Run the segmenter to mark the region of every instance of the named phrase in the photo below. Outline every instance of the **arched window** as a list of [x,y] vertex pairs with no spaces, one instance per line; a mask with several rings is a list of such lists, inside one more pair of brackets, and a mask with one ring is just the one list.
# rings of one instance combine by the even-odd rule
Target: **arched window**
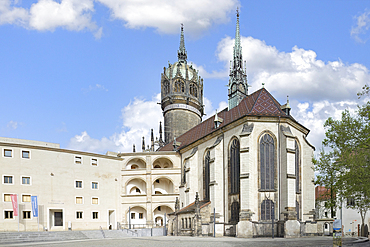
[[177,92],[184,92],[184,83],[182,81],[178,80],[176,81],[175,82],[175,86],[174,91]]
[[299,142],[295,141],[295,167],[296,183],[296,192],[300,192],[300,156],[298,143]]
[[205,201],[209,201],[210,199],[210,190],[209,186],[210,180],[210,151],[207,151],[204,162],[203,177],[203,185],[204,199]]
[[266,134],[261,138],[260,143],[260,189],[265,190],[271,190],[275,189],[274,185],[275,161],[275,146],[273,138],[268,134]]
[[190,94],[195,97],[197,97],[197,86],[195,84],[191,83],[190,86]]
[[230,161],[229,172],[230,190],[230,194],[238,194],[240,191],[240,147],[238,139],[234,139],[232,142],[230,149]]
[[167,82],[166,80],[163,84],[164,94],[168,94],[170,92],[170,88],[168,80]]
[[272,200],[266,199],[261,203],[261,220],[272,220],[270,219],[275,218],[274,215],[274,204]]

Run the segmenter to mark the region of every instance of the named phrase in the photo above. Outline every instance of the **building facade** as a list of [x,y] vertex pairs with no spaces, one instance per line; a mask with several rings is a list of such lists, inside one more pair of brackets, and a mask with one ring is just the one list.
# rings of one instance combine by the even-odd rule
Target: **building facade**
[[[160,129],[159,149],[155,150],[153,134],[150,148],[146,149],[143,142],[143,152],[123,153],[109,152],[105,155],[62,149],[57,144],[6,138],[0,138],[1,153],[2,199],[0,206],[3,216],[0,220],[0,231],[16,231],[19,225],[21,231],[35,230],[39,228],[51,230],[112,229],[129,226],[144,227],[164,226],[169,218],[169,234],[231,236],[248,237],[271,235],[270,222],[275,221],[280,235],[291,237],[299,236],[302,222],[310,221],[315,202],[312,165],[311,161],[314,148],[306,139],[309,130],[294,119],[290,113],[289,101],[282,106],[264,87],[250,94],[243,65],[239,28],[239,13],[237,13],[237,24],[233,59],[230,70],[229,91],[229,107],[202,122],[203,110],[203,80],[196,69],[187,64],[187,55],[182,26],[178,61],[165,67],[161,77],[161,106],[163,111],[165,140],[163,142]],[[41,216],[36,219],[31,216],[30,196],[38,196]],[[14,215],[10,196],[17,193],[19,200],[20,217]]]

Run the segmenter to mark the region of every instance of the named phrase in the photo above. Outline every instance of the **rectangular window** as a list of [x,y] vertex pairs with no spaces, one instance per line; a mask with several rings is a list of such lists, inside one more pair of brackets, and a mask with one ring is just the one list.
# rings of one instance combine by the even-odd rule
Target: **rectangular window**
[[31,211],[23,211],[23,219],[31,219]]
[[92,212],[93,219],[98,219],[98,215],[99,217],[98,213],[99,212]]
[[82,158],[79,156],[75,156],[75,163],[77,164],[81,164],[82,162]]
[[22,184],[25,185],[30,185],[30,177],[22,177]]
[[31,195],[22,195],[22,202],[31,202]]
[[139,219],[143,219],[143,213],[139,213]]
[[98,189],[98,183],[96,182],[92,182],[92,189]]
[[76,181],[76,188],[82,188],[82,181]]
[[83,198],[81,197],[76,197],[76,204],[83,204]]
[[11,195],[9,194],[4,194],[4,202],[11,202]]
[[12,150],[10,149],[4,149],[4,157],[12,157]]
[[4,211],[4,219],[13,219],[13,211]]
[[79,211],[80,212],[76,212],[76,219],[83,219],[83,212]]
[[94,198],[93,196],[92,200],[92,204],[98,204],[98,198]]
[[91,165],[96,166],[98,165],[98,163],[97,159],[94,159],[94,157],[91,161]]
[[13,184],[13,176],[4,176],[4,183],[7,184]]
[[131,213],[131,219],[135,219],[135,213]]
[[30,154],[29,156],[30,152],[28,151],[22,151],[22,158],[29,159],[30,158]]

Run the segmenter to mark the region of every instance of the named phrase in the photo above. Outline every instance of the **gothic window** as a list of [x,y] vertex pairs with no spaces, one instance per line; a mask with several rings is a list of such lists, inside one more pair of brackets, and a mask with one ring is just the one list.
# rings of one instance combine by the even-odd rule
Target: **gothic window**
[[272,220],[272,218],[276,218],[274,216],[274,204],[272,200],[266,199],[261,203],[261,220]]
[[190,94],[195,97],[197,97],[197,86],[196,85],[192,83],[191,85],[190,83]]
[[210,191],[209,187],[210,179],[210,151],[207,151],[206,156],[204,161],[203,178],[203,183],[204,199],[205,201],[209,201],[210,199]]
[[178,80],[174,82],[176,83],[175,84],[174,87],[175,85],[174,91],[179,93],[184,92],[184,83],[182,81]]
[[260,143],[260,189],[265,190],[271,190],[275,189],[274,185],[275,161],[275,146],[273,138],[268,134],[266,134],[261,138]]
[[232,91],[231,89],[232,93],[236,91],[237,87],[236,84],[233,84],[232,87]]
[[170,88],[168,80],[167,82],[166,80],[163,84],[164,94],[168,94],[170,92]]
[[235,223],[239,222],[239,203],[236,201],[234,201],[231,205],[231,217],[230,221],[232,224]]
[[300,156],[298,143],[299,142],[295,141],[295,167],[296,183],[296,192],[300,192]]
[[230,194],[238,194],[240,191],[240,147],[238,139],[234,139],[230,148],[230,161],[229,172],[230,190]]

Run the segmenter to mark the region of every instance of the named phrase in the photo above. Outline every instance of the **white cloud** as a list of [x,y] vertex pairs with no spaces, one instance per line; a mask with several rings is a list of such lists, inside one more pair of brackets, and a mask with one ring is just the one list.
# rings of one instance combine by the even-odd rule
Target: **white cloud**
[[87,88],[82,88],[82,91],[86,93],[92,91],[97,90],[106,91],[107,93],[108,89],[106,89],[103,85],[97,84],[93,85],[89,85],[89,87]]
[[158,94],[149,101],[141,99],[135,98],[134,101],[122,109],[122,115],[123,125],[121,133],[115,133],[108,138],[104,137],[101,140],[90,137],[86,131],[72,138],[69,143],[68,148],[93,152],[104,152],[109,151],[132,152],[132,145],[135,144],[137,151],[141,151],[142,138],[144,135],[146,145],[150,145],[150,129],[153,128],[155,139],[159,134],[159,122],[163,120],[161,108],[156,102],[160,102],[160,94]]
[[11,121],[13,120],[9,121],[7,124],[7,127],[14,130],[18,128],[21,124],[15,121]]
[[[243,59],[247,61],[247,66],[248,82],[252,85],[251,92],[255,91],[261,87],[262,83],[265,83],[265,87],[276,97],[285,97],[289,95],[293,98],[308,101],[315,101],[324,99],[338,101],[346,99],[356,99],[356,93],[370,80],[369,70],[363,65],[357,63],[351,64],[345,64],[341,60],[325,62],[321,60],[317,59],[317,55],[314,51],[293,47],[291,52],[282,52],[260,40],[249,37],[242,37]],[[228,36],[219,42],[217,50],[217,58],[225,64],[224,72],[220,71],[206,74],[216,75],[217,74],[222,75],[227,74],[229,63],[232,59],[234,40]]]
[[229,20],[228,15],[231,11],[235,11],[238,1],[234,0],[225,1],[223,0],[204,0],[200,1],[196,0],[181,1],[167,0],[143,0],[139,1],[135,0],[97,0],[106,6],[111,10],[111,17],[114,19],[119,19],[124,21],[127,28],[144,28],[148,27],[153,28],[162,33],[178,33],[180,23],[184,23],[188,34],[189,33],[198,34],[209,28],[214,24],[224,23]]
[[15,7],[12,5],[17,4],[17,1],[5,0],[1,0],[0,3],[0,25],[5,24],[15,24],[23,26],[26,26],[28,22],[29,16],[29,14],[27,10],[23,8],[19,7]]
[[94,5],[93,0],[62,0],[60,3],[52,0],[40,0],[31,6],[30,11],[30,19],[29,24],[30,28],[35,29],[41,31],[53,31],[60,26],[69,30],[78,31],[85,29],[94,30],[98,29],[95,23],[91,21],[91,14],[94,10]]
[[351,36],[355,38],[355,40],[361,43],[364,43],[369,39],[369,35],[365,36],[368,31],[370,27],[370,10],[365,10],[365,12],[360,15],[354,17],[354,18],[356,21],[356,25],[352,27],[351,32],[350,31]]
[[226,108],[228,106],[227,102],[223,101],[219,102],[217,109],[214,108],[213,105],[213,104],[208,98],[204,97],[203,98],[203,104],[205,105],[205,109],[204,110],[205,116],[203,116],[203,121],[214,115],[217,112],[215,111],[219,112]]

